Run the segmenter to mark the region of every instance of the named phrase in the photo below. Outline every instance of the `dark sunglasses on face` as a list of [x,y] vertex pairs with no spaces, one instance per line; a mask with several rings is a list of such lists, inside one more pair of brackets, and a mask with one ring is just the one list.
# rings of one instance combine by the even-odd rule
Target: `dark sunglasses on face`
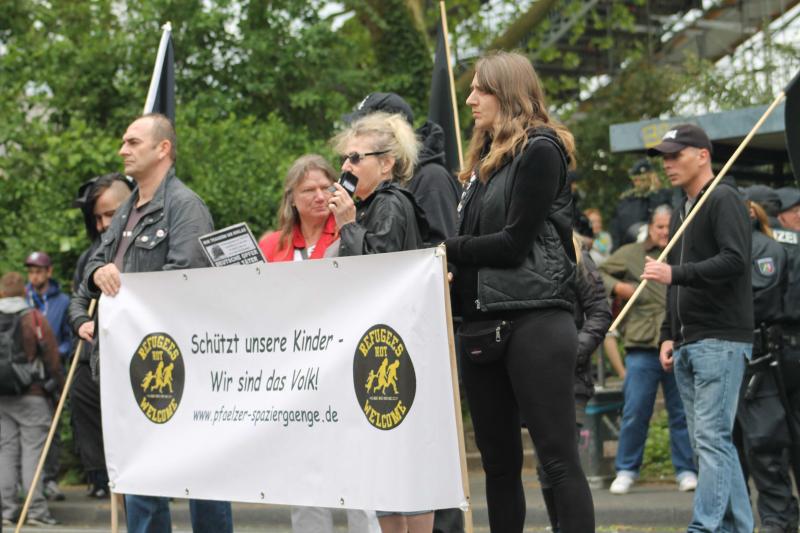
[[342,166],[348,159],[352,165],[358,165],[362,159],[368,156],[375,156],[382,155],[388,153],[388,150],[381,151],[377,151],[361,154],[354,152],[340,156]]

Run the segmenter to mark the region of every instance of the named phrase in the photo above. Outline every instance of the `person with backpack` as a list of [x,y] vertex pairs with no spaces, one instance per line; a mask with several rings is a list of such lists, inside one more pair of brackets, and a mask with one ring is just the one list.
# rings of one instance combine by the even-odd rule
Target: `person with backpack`
[[[65,384],[55,335],[40,311],[30,308],[25,299],[25,279],[18,272],[9,272],[0,278],[0,428],[0,495],[2,499],[2,524],[13,525],[22,511],[17,496],[17,488],[20,484],[26,493],[31,485],[38,461],[43,450],[53,414],[48,395],[60,392]],[[34,492],[27,519],[28,525],[54,525],[58,523],[50,514],[41,482]]]
[[[38,310],[42,313],[53,331],[57,341],[59,355],[64,369],[68,366],[69,354],[72,343],[72,333],[67,318],[67,311],[69,303],[69,297],[61,291],[60,285],[53,277],[53,263],[48,254],[42,251],[34,251],[24,260],[28,275],[28,282],[25,288],[25,296],[29,306]],[[61,451],[61,445],[60,434],[57,432],[49,450],[43,473],[43,487],[45,496],[48,500],[63,501],[65,496],[58,486],[58,476],[61,469],[60,461]],[[51,403],[55,402],[51,397]]]

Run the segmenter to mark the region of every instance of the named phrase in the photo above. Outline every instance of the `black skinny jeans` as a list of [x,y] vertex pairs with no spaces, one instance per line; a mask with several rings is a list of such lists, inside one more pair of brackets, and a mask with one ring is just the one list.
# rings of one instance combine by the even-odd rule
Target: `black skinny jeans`
[[577,334],[571,313],[562,310],[550,309],[533,311],[516,319],[504,359],[492,364],[475,365],[466,357],[462,357],[462,375],[486,479],[486,490],[491,532],[497,533],[514,533],[523,531],[526,507],[521,475],[522,463],[522,444],[520,430],[520,416],[526,421],[539,461],[552,483],[562,533],[585,533],[594,531],[594,513],[591,492],[579,462],[575,433],[575,412],[573,390],[573,378],[577,346]]

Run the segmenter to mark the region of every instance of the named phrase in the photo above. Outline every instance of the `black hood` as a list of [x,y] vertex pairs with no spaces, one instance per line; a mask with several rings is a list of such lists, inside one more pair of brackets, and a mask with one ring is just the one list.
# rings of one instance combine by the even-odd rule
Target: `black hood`
[[440,125],[430,121],[426,121],[416,132],[422,143],[422,147],[419,154],[418,168],[430,163],[437,163],[446,167],[445,151],[444,153],[445,143],[444,131]]

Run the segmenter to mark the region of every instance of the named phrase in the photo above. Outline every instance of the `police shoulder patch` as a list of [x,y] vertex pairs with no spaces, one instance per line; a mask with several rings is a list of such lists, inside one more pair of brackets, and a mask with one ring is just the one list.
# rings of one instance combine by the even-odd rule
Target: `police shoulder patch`
[[798,245],[798,233],[791,231],[774,229],[773,232],[773,237],[776,241],[781,243],[788,244]]
[[767,257],[763,258],[756,259],[757,266],[760,273],[765,276],[771,276],[775,274],[775,263],[772,257]]

